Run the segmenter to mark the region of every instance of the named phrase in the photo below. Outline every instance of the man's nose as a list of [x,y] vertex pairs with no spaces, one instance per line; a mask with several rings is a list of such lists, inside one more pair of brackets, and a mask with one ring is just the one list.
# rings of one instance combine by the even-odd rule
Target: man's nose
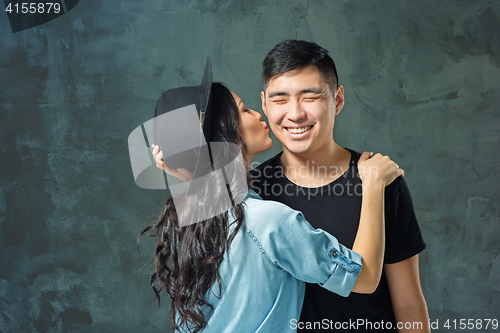
[[295,122],[300,120],[306,117],[306,113],[302,107],[301,103],[298,101],[291,101],[289,105],[289,107],[288,111],[286,115],[289,120]]

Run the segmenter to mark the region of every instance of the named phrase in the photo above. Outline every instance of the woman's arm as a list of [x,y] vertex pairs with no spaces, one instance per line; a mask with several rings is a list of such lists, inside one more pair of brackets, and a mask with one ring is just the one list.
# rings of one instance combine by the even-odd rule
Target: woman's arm
[[359,174],[363,185],[363,193],[362,204],[359,227],[355,241],[352,250],[359,253],[362,257],[362,268],[355,285],[353,291],[359,293],[373,293],[376,289],[380,280],[383,267],[383,263],[385,244],[384,192],[386,186],[393,182],[399,176],[404,176],[404,171],[399,166],[388,157],[377,154],[370,158],[372,153],[364,152],[361,156],[358,165]]

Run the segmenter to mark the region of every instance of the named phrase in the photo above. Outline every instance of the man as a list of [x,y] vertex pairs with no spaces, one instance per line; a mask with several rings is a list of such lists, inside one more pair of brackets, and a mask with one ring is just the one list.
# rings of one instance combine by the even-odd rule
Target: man
[[[357,165],[360,153],[340,147],[333,139],[335,116],[342,110],[344,103],[344,88],[339,84],[335,65],[325,49],[314,43],[295,40],[289,40],[276,45],[267,55],[263,63],[263,76],[264,90],[261,94],[263,112],[267,115],[271,129],[283,147],[283,151],[252,171],[252,186],[263,199],[276,200],[302,212],[313,227],[323,229],[336,236],[342,244],[351,248],[357,232],[361,205],[361,182],[357,173],[367,170],[358,170]],[[384,269],[379,287],[371,294],[352,294],[346,299],[322,289],[319,285],[307,284],[301,319],[292,322],[300,331],[321,332],[337,329],[350,332],[380,332],[389,331],[410,332],[429,332],[427,307],[419,282],[418,255],[425,247],[416,219],[409,190],[403,178],[399,178],[386,188],[385,197],[386,237]]]

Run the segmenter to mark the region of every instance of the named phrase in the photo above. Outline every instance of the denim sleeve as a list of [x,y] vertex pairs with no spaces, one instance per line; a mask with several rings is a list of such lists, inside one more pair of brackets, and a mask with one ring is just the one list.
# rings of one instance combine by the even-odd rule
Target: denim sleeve
[[342,296],[347,297],[352,290],[362,267],[360,255],[340,244],[336,238],[321,229],[315,229],[307,222],[302,213],[289,209],[281,212],[287,217],[282,218],[280,222],[274,221],[278,226],[274,231],[268,233],[265,249],[270,260],[279,267],[287,271],[297,279],[310,283],[316,283],[329,290]]

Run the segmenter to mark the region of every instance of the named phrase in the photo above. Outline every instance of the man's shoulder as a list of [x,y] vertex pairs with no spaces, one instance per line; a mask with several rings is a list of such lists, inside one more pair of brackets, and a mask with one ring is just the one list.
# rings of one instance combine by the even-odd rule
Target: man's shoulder
[[257,179],[261,178],[264,171],[269,169],[273,169],[279,166],[279,157],[282,153],[283,152],[279,152],[279,153],[265,161],[261,163],[261,164],[249,171],[251,179]]
[[357,166],[357,164],[361,155],[359,152],[349,148],[345,147],[343,148],[347,150],[351,153],[351,164]]
[[[392,192],[397,192],[401,189],[400,188],[404,191],[409,191],[408,186],[405,181],[404,177],[400,176],[395,179],[392,183],[387,186],[386,191],[386,195],[388,191],[389,192],[394,193]],[[361,155],[361,153],[352,149],[344,147],[346,149],[351,152],[351,164],[356,167],[358,162]]]
[[264,168],[269,166],[274,167],[278,165],[279,156],[283,153],[281,152],[280,152],[274,156],[263,162],[255,168],[250,171],[257,170],[263,170]]

